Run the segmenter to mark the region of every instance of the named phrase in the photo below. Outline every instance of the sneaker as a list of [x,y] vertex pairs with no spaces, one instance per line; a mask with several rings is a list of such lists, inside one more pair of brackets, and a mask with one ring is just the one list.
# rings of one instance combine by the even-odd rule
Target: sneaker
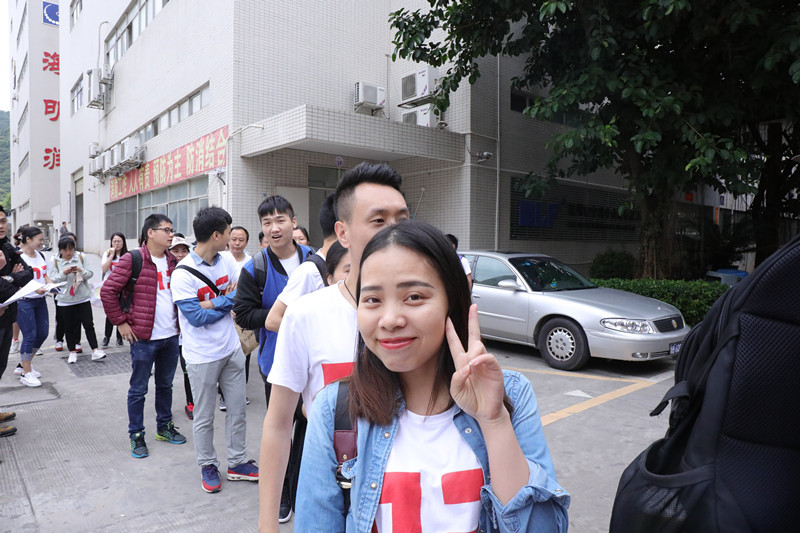
[[222,411],[226,411],[227,409],[226,403],[224,399],[225,398],[220,397],[219,405],[219,409]]
[[149,453],[144,439],[144,433],[140,432],[131,435],[131,455],[135,458],[143,458],[148,457]]
[[0,437],[4,437],[12,435],[17,432],[16,431],[16,427],[9,425],[0,425]]
[[38,348],[34,355],[39,356],[44,355],[44,353],[42,349],[40,348],[39,350]]
[[221,483],[217,467],[213,465],[207,465],[202,467],[202,487],[205,492],[210,493],[215,493],[221,491]]
[[246,397],[246,405],[250,405],[250,402],[249,397]]
[[9,353],[13,354],[15,353],[19,353],[20,349],[20,342],[18,339],[14,339],[12,342],[9,352]]
[[245,480],[258,482],[259,476],[259,470],[257,465],[256,467],[254,459],[233,467],[229,467],[227,473],[227,479],[231,481]]
[[20,376],[24,375],[25,374],[24,370],[20,364],[18,364],[14,371],[14,374]]
[[101,348],[105,348],[108,347],[109,343],[109,337],[103,337],[101,344]]
[[63,350],[63,342],[59,341],[55,343],[55,351],[59,351],[59,352]]
[[72,351],[71,353],[70,351],[68,358],[68,362],[69,364],[73,364],[77,362],[77,353],[76,351]]
[[97,361],[105,358],[107,355],[102,349],[96,348],[98,349],[94,349],[91,357],[92,361]]
[[75,345],[75,351],[78,353],[82,353],[82,348],[80,344],[81,343],[79,343]]
[[293,513],[290,499],[288,493],[288,492],[285,488],[282,493],[279,510],[279,523],[284,523],[288,522],[291,518]]
[[116,342],[116,346],[118,347],[122,347],[124,346],[124,342],[123,339],[119,338],[118,338]]
[[155,440],[166,441],[172,444],[182,444],[186,443],[186,438],[181,434],[177,431],[177,429],[171,420],[164,428],[158,430],[155,437],[157,439]]
[[6,422],[12,420],[16,417],[16,413],[14,412],[0,412],[0,422]]
[[193,420],[193,413],[194,405],[192,404],[187,404],[185,407],[185,412],[187,416],[190,420]]
[[32,387],[37,387],[41,386],[41,381],[35,376],[33,372],[29,372],[20,378],[20,383],[27,386]]

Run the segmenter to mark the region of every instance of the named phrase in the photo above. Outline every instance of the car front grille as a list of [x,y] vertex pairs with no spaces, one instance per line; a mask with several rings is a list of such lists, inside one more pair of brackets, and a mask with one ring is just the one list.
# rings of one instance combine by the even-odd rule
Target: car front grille
[[668,317],[663,319],[655,320],[653,322],[659,332],[664,333],[675,331],[684,328],[683,318],[679,315]]

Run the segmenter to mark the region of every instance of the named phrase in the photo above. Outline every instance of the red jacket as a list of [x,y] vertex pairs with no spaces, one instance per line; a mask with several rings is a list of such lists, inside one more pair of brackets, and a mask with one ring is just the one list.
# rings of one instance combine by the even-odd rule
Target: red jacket
[[[142,257],[142,268],[133,290],[133,300],[129,314],[123,313],[118,300],[118,294],[124,291],[132,274],[132,257],[129,252],[122,256],[117,264],[103,284],[101,291],[101,298],[104,310],[108,318],[113,324],[118,325],[127,322],[138,339],[149,340],[151,336],[154,323],[157,295],[157,269],[151,258],[149,250],[144,244],[140,249]],[[177,264],[177,259],[167,250],[168,271],[170,278]]]

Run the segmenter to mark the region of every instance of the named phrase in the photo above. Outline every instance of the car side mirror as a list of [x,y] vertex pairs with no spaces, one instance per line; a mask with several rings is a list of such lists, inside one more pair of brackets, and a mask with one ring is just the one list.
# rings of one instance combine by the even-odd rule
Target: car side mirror
[[526,289],[522,288],[516,280],[506,279],[498,282],[498,287],[503,288],[512,289],[516,291],[522,291]]

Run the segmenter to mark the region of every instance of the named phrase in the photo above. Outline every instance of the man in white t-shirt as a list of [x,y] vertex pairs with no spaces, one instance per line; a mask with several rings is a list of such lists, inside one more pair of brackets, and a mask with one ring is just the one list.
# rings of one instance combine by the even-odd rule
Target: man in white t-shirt
[[336,220],[334,203],[335,195],[331,193],[323,202],[319,214],[319,221],[323,236],[323,246],[315,252],[316,259],[312,256],[308,258],[291,274],[283,291],[279,294],[266,319],[266,329],[277,332],[287,307],[303,295],[313,292],[327,285],[325,269],[320,269],[319,264],[324,266],[329,248],[337,239],[335,229]]
[[[157,430],[155,439],[175,444],[183,444],[187,439],[178,432],[172,421],[172,385],[179,358],[177,313],[172,297],[170,281],[178,260],[167,250],[172,242],[174,232],[171,220],[163,214],[151,214],[145,219],[142,230],[143,245],[122,256],[103,284],[101,298],[108,319],[116,325],[122,338],[131,342],[131,374],[128,398],[129,433],[131,444],[131,453],[134,458],[143,458],[150,455],[144,439],[144,407],[151,371],[154,365],[155,402]],[[139,254],[139,272],[133,273],[133,254]],[[136,277],[132,297],[128,297],[129,283],[132,277]],[[122,310],[119,295],[129,302],[130,309]]]
[[[466,275],[467,279],[470,289],[472,288],[472,277],[471,270],[469,262],[466,258],[459,254],[459,258],[465,275]],[[455,235],[451,234],[445,234],[452,244],[455,251],[457,251],[458,247],[458,239]]]
[[306,411],[310,412],[314,396],[326,383],[349,374],[354,360],[357,332],[355,296],[361,255],[368,241],[382,228],[409,217],[409,211],[400,189],[401,177],[387,165],[363,163],[344,174],[336,192],[335,202],[337,217],[335,228],[338,240],[351,253],[351,269],[345,281],[301,297],[288,308],[280,327],[273,365],[268,377],[272,390],[262,434],[261,463],[267,465],[268,471],[260,485],[259,527],[261,531],[278,531],[279,521],[287,522],[292,513],[285,511],[286,495],[282,484],[289,457],[292,424],[298,397],[302,393]]
[[213,442],[213,429],[218,383],[226,399],[226,441],[228,445],[228,462],[227,479],[233,481],[243,480],[258,481],[258,468],[252,460],[248,460],[246,448],[245,387],[245,359],[231,314],[238,277],[238,270],[232,257],[223,253],[230,237],[231,216],[223,209],[213,206],[199,210],[193,222],[194,233],[198,243],[194,250],[180,262],[173,275],[172,282],[173,297],[178,307],[183,344],[182,349],[194,401],[193,433],[198,464],[202,467],[202,489],[212,494],[222,489],[218,470],[219,464]]

